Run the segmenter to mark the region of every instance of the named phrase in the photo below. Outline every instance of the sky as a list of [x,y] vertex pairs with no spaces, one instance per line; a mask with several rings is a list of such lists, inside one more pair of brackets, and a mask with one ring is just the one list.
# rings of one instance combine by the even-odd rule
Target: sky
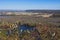
[[60,10],[60,0],[0,0],[0,10],[27,10],[32,9],[36,9],[43,10],[41,9],[47,10],[45,9],[52,10]]

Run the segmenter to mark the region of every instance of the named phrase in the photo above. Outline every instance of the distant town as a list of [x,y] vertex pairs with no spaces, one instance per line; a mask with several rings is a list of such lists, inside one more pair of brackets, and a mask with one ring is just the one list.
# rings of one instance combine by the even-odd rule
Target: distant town
[[23,11],[19,10],[21,11],[15,10],[0,10],[0,16],[5,15],[28,15],[29,16],[34,15],[38,17],[38,16],[45,17],[49,17],[54,16],[52,15],[59,16],[60,14],[60,10],[25,10]]

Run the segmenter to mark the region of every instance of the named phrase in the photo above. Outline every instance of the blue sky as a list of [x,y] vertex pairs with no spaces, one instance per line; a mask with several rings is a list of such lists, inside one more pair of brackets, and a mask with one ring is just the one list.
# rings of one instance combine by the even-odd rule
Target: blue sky
[[14,10],[21,10],[34,9],[46,9],[50,10],[48,9],[55,10],[60,10],[60,0],[0,0],[0,10],[4,10],[2,9],[7,10],[7,9]]

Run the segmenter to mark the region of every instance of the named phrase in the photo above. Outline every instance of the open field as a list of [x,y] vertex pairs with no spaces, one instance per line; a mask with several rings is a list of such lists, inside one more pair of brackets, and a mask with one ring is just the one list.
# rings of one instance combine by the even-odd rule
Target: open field
[[19,16],[0,16],[0,21],[2,22],[3,21],[8,22],[12,22],[13,23],[17,21],[19,21],[23,23],[51,23],[57,25],[59,25],[60,23],[60,17],[52,17],[46,18],[38,16],[38,18],[35,14],[35,16],[31,15],[33,16],[21,15]]
[[[42,16],[39,16],[35,14],[35,15],[0,15],[0,40],[28,40],[29,39],[29,40],[60,40],[60,17],[53,17],[52,15],[51,17],[42,17]],[[21,25],[23,25],[21,29],[19,29],[21,27]],[[19,22],[21,22],[19,23]],[[30,29],[30,28],[32,28]],[[18,23],[17,23],[18,22]],[[25,28],[25,29],[24,29]],[[22,29],[22,30],[21,30]],[[32,29],[33,29],[33,30]],[[36,30],[35,30],[36,29]],[[32,30],[32,31],[31,31]],[[22,32],[22,33],[21,33]]]

